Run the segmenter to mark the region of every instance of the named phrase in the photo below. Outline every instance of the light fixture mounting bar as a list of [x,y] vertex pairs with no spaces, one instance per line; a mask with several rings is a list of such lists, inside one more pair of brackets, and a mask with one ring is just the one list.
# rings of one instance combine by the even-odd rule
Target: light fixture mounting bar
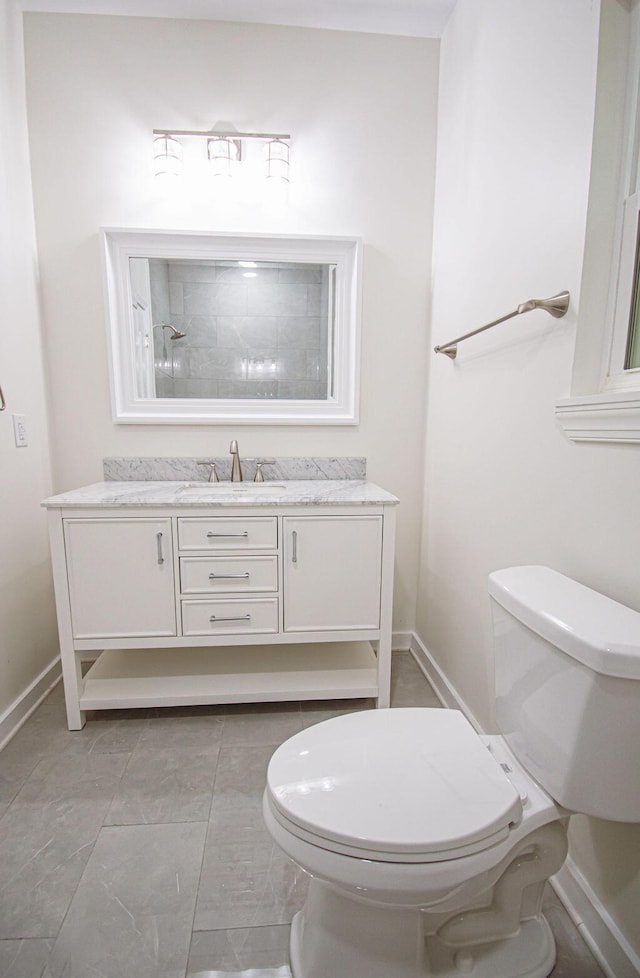
[[222,138],[243,139],[276,140],[290,140],[291,134],[271,133],[258,133],[216,130],[208,131],[164,129],[153,129],[153,136],[180,137]]

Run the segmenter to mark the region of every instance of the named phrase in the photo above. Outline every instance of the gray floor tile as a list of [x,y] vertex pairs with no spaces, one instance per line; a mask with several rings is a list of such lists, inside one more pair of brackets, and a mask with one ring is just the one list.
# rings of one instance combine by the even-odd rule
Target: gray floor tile
[[92,714],[97,719],[89,719],[81,731],[68,731],[63,700],[51,700],[51,694],[11,742],[11,746],[27,758],[33,757],[37,760],[52,754],[59,755],[73,752],[84,753],[130,753],[134,748],[145,723],[140,716],[124,719],[107,711]]
[[270,837],[265,825],[262,813],[262,796],[259,794],[254,797],[239,800],[220,795],[214,796],[209,819],[209,827],[207,837],[207,847],[214,846],[218,844],[241,843],[260,841],[270,841]]
[[200,704],[201,705],[154,708],[148,711],[150,717],[160,719],[166,719],[188,717],[202,717],[207,716],[212,717],[216,716],[223,718],[227,709],[226,705],[222,704]]
[[111,802],[114,786],[105,782],[58,785],[43,782],[27,782],[0,821],[0,890],[4,896],[0,904],[0,938],[55,937],[70,903]]
[[135,748],[148,721],[142,718],[134,717],[119,719],[113,717],[103,718],[101,714],[97,714],[98,719],[89,719],[81,731],[74,731],[71,735],[72,740],[67,749],[68,752],[81,752],[103,754],[131,753]]
[[20,729],[10,743],[14,750],[20,752],[27,758],[33,758],[37,761],[44,757],[62,754],[73,744],[73,733],[68,730],[63,718],[64,713],[58,709],[47,709],[39,708]]
[[220,751],[214,786],[213,802],[225,800],[230,801],[251,798],[261,798],[266,781],[266,772],[269,761],[274,751],[275,746],[259,747],[231,747],[223,746]]
[[391,687],[391,707],[421,706],[440,708],[442,704],[427,682],[423,673],[410,652],[395,652],[393,658],[393,665]]
[[218,843],[206,848],[203,864],[194,924],[194,931],[290,923],[294,913],[303,906],[308,881],[304,873],[283,854],[269,839],[261,841]]
[[546,883],[543,893],[542,908],[544,912],[548,906],[562,906],[560,900],[552,886],[551,883]]
[[544,914],[554,934],[557,955],[556,964],[549,978],[605,978],[604,974],[564,908],[560,903],[545,903]]
[[286,715],[300,712],[301,706],[300,702],[296,701],[273,701],[271,702],[231,703],[225,705],[225,716],[243,715],[268,714]]
[[91,974],[104,978],[184,978],[197,888],[206,828],[204,822],[173,825],[120,826],[104,828],[101,832],[49,959],[47,978],[88,978]]
[[391,690],[391,706],[396,708],[405,707],[417,707],[442,708],[441,702],[429,688],[422,688],[416,689],[414,685],[406,683],[396,683]]
[[294,912],[303,905],[307,882],[303,873],[275,847],[262,819],[262,795],[264,788],[266,768],[272,748],[263,748],[259,751],[243,748],[226,748],[222,747],[212,805],[194,925],[195,931],[289,923]]
[[197,932],[193,936],[187,968],[187,978],[202,978],[212,971],[242,971],[261,968],[276,968],[289,964],[289,925],[280,925]]
[[125,770],[130,755],[121,753],[107,754],[66,751],[55,757],[49,757],[42,759],[30,775],[29,783],[39,783],[49,785],[70,785],[86,783],[111,785],[115,787]]
[[105,824],[110,825],[123,825],[171,822],[206,821],[209,815],[219,748],[211,747],[204,749],[160,749],[144,748],[139,746],[133,753],[116,791]]
[[24,752],[14,738],[0,753],[0,819],[40,760],[41,756],[38,752]]
[[242,711],[229,711],[225,718],[222,743],[226,747],[278,745],[302,729],[301,714],[298,703],[294,709],[287,704],[283,704],[281,710],[246,712],[246,708]]
[[39,939],[32,939],[28,940],[0,940],[0,978],[40,978],[47,963],[50,951],[54,943],[52,939],[47,940]]
[[139,748],[174,749],[205,749],[220,745],[224,724],[224,715],[220,714],[210,715],[198,716],[190,715],[179,718],[160,717],[147,720],[138,742]]

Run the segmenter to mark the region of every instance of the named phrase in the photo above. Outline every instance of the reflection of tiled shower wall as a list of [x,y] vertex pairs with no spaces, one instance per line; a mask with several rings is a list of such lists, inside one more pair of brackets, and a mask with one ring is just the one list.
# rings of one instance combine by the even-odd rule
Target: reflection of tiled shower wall
[[[183,263],[150,260],[153,320],[169,322],[187,335],[182,339],[171,341],[169,330],[154,329],[156,393],[160,397],[311,399],[327,399],[328,323],[328,266],[285,263],[268,263],[249,269],[227,263]],[[170,363],[161,370],[163,332]]]

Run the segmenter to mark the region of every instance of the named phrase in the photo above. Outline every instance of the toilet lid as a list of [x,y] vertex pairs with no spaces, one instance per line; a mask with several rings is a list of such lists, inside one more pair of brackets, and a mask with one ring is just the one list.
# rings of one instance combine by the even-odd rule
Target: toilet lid
[[297,828],[317,839],[318,844],[341,851],[361,850],[413,861],[420,854],[427,860],[460,856],[479,851],[507,837],[511,825],[521,820],[522,808],[519,793],[463,715],[455,710],[419,708],[362,711],[331,719],[307,729],[289,739],[275,751],[268,768],[267,792],[274,814],[295,832]]

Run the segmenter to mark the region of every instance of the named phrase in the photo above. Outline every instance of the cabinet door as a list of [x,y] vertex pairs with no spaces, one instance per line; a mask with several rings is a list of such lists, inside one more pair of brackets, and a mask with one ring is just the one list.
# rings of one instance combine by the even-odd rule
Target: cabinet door
[[73,634],[75,639],[176,635],[176,619],[171,527],[170,519],[116,519],[77,519],[65,521],[65,542]]
[[378,629],[380,621],[382,518],[373,516],[355,517],[321,517],[284,518],[285,559],[284,564],[284,631]]

